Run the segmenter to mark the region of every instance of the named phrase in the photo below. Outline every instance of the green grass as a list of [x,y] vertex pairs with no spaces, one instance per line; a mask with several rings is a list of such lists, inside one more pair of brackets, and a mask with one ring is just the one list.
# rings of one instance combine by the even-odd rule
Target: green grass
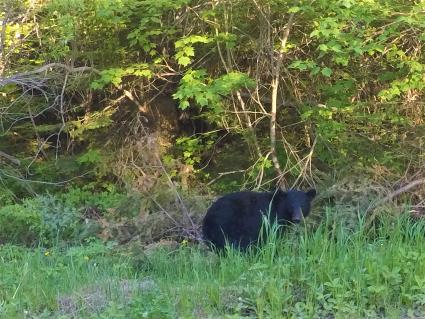
[[5,318],[240,318],[414,318],[423,317],[425,306],[425,222],[413,223],[405,217],[385,221],[372,231],[366,231],[361,225],[355,230],[347,230],[329,218],[313,231],[302,230],[286,232],[284,238],[276,241],[272,236],[263,249],[243,254],[229,250],[225,256],[220,256],[195,246],[182,245],[177,251],[158,250],[149,256],[103,245],[95,242],[88,246],[46,250],[41,248],[32,250],[11,246],[1,246],[0,251],[0,317]]

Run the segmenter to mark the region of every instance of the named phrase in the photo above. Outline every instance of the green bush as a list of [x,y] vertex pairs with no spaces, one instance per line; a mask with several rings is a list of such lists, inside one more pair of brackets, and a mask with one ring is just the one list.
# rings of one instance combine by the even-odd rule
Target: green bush
[[94,192],[90,190],[82,188],[73,187],[69,189],[66,193],[59,195],[61,200],[68,206],[76,207],[82,209],[85,207],[96,207],[102,211],[106,211],[109,207],[110,208],[118,206],[121,201],[126,197],[126,195],[119,193],[112,187],[106,191],[100,192]]
[[51,243],[61,241],[75,241],[78,237],[81,216],[77,208],[66,205],[56,197],[52,195],[39,196],[35,201],[31,202],[40,213],[43,225],[45,227],[47,236],[47,242]]
[[45,230],[42,221],[40,211],[32,209],[35,207],[29,207],[25,204],[20,204],[8,205],[0,208],[0,243],[10,243],[30,245],[37,243],[45,234]]
[[97,221],[84,218],[85,207],[94,207],[101,212],[105,212],[109,208],[117,206],[125,195],[107,191],[99,193],[95,193],[77,188],[73,188],[69,192],[59,195],[55,195],[47,194],[24,200],[23,203],[4,206],[0,210],[0,243],[8,243],[21,244],[27,246],[39,245],[40,244],[50,246],[61,242],[74,243],[79,243],[87,239],[96,235],[100,228]]
[[29,246],[40,244],[45,244],[49,245],[62,240],[76,240],[80,221],[80,217],[77,209],[65,205],[52,195],[45,195],[26,200],[21,204],[8,205],[0,209],[0,243],[10,243],[21,244]]

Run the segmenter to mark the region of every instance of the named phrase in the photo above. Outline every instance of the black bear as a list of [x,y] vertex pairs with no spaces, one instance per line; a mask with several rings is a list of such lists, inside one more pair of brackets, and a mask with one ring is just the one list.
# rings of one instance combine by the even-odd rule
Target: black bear
[[263,217],[269,217],[271,222],[275,221],[280,225],[286,225],[292,223],[298,223],[310,213],[311,203],[316,194],[316,189],[311,189],[306,192],[295,190],[283,191],[279,189],[273,192],[260,192],[244,191],[227,194],[215,201],[208,210],[204,219],[202,227],[204,238],[208,243],[217,249],[223,249],[227,241],[230,246],[244,250],[250,245],[258,242],[263,221]]

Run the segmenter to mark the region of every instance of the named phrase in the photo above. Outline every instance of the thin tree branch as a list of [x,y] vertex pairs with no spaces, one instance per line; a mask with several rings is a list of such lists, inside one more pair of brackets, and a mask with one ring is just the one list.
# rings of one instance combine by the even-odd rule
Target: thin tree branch
[[65,118],[64,99],[65,91],[67,84],[69,73],[67,72],[65,76],[64,82],[62,88],[60,96],[60,113],[62,125],[61,125],[60,129],[57,134],[56,147],[56,161],[58,158],[59,148],[60,140],[60,136],[62,132],[65,128],[66,127]]
[[0,37],[0,75],[3,74],[4,70],[6,66],[6,62],[4,56],[5,56],[4,51],[5,53],[5,47],[6,29],[9,18],[9,12],[7,12],[4,17],[2,23]]
[[245,170],[233,170],[235,171],[231,171],[218,173],[218,176],[213,179],[207,183],[207,186],[209,186],[216,182],[219,179],[224,176],[232,174],[240,173],[244,173],[247,171]]
[[277,157],[276,150],[276,127],[277,101],[278,92],[280,76],[280,71],[283,61],[284,54],[283,51],[286,45],[289,35],[290,30],[293,24],[294,13],[292,13],[284,29],[283,34],[281,40],[280,38],[281,44],[280,49],[277,58],[276,63],[273,68],[273,77],[271,85],[272,89],[272,103],[271,107],[270,130],[270,145],[271,157],[276,171],[278,175],[283,177],[282,171]]
[[1,175],[17,180],[22,182],[26,182],[33,183],[49,185],[58,186],[62,186],[71,181],[85,176],[86,175],[90,174],[90,172],[87,172],[78,176],[62,181],[56,182],[49,182],[37,180],[26,179],[15,176],[9,174],[4,172],[5,171],[0,170],[0,177],[1,179]]

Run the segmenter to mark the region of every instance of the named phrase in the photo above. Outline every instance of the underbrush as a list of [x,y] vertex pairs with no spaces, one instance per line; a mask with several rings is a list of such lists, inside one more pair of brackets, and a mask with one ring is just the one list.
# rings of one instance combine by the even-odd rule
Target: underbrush
[[179,202],[176,197],[176,193],[171,189],[160,189],[152,193],[122,193],[112,190],[98,192],[77,188],[72,188],[60,194],[44,194],[22,200],[21,202],[0,207],[0,244],[6,243],[30,247],[41,246],[46,247],[82,244],[94,238],[100,238],[105,241],[115,241],[121,244],[131,241],[138,240],[146,244],[154,242],[164,237],[180,238],[195,233],[198,220],[205,210],[207,201],[205,196],[189,193],[179,195],[184,199]]
[[25,199],[20,203],[6,205],[0,208],[0,243],[9,243],[28,246],[52,246],[63,242],[74,243],[74,244],[83,242],[96,235],[99,230],[99,226],[95,219],[101,216],[88,216],[94,214],[101,215],[105,214],[108,209],[117,205],[125,196],[114,191],[94,192],[84,190],[77,188],[72,188],[67,192],[59,195],[53,194],[47,194]]
[[220,256],[201,247],[182,242],[176,250],[158,249],[151,253],[109,246],[94,241],[85,246],[32,250],[15,246],[1,246],[0,251],[0,316],[6,318],[246,318],[421,318],[425,310],[425,222],[413,222],[406,216],[384,220],[372,229],[365,229],[361,219],[357,228],[350,231],[332,218],[328,218],[313,232],[301,227],[287,232],[282,239],[275,240],[273,234],[262,249],[244,254],[231,250]]

